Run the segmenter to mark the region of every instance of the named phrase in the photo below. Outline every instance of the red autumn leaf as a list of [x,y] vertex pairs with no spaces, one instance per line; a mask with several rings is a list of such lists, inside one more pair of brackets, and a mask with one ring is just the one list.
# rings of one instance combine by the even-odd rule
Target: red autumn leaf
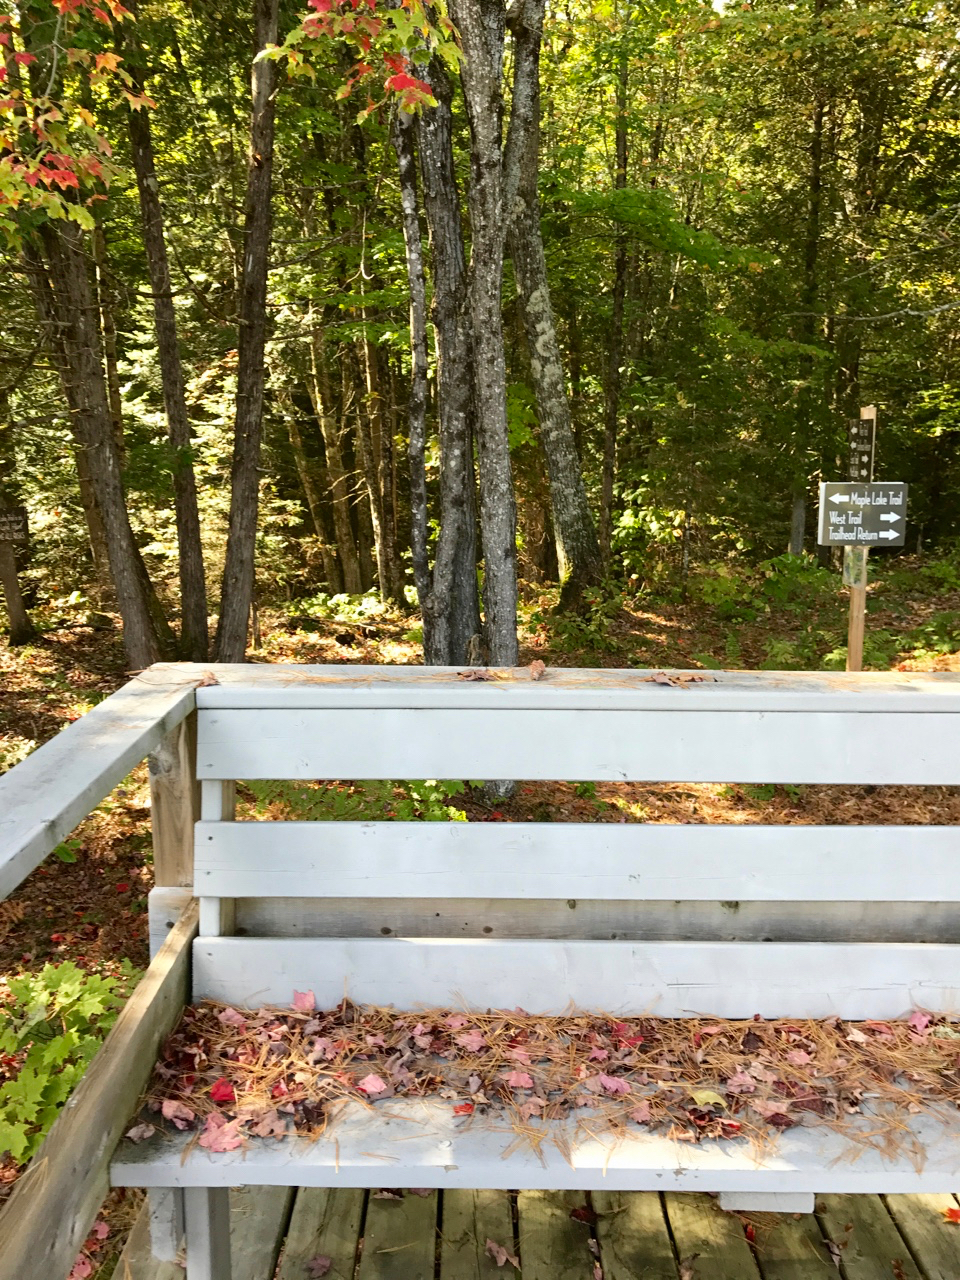
[[474,1104],[469,1102],[464,1102],[454,1106],[453,1111],[454,1115],[469,1115],[473,1113],[475,1109]]
[[117,892],[127,892],[130,888],[130,882],[118,882],[115,887]]
[[16,52],[14,55],[14,60],[18,65],[25,66],[29,65],[37,61],[36,55],[28,52]]
[[220,1113],[215,1112],[208,1116],[203,1132],[199,1139],[199,1145],[212,1152],[227,1152],[235,1149],[243,1145],[243,1138],[238,1132],[240,1120],[227,1121]]
[[357,1089],[369,1095],[374,1095],[382,1093],[386,1091],[388,1087],[381,1077],[372,1072],[357,1084]]
[[162,1103],[161,1112],[164,1118],[171,1121],[178,1129],[183,1130],[193,1124],[195,1119],[195,1112],[185,1105],[174,1100],[168,1099]]
[[294,991],[293,998],[293,1010],[303,1012],[313,1012],[316,1008],[316,1001],[312,989],[305,992]]
[[216,1081],[212,1087],[210,1096],[213,1101],[219,1103],[236,1101],[236,1095],[233,1085],[226,1078],[222,1077]]
[[946,1221],[954,1225],[960,1224],[960,1208],[956,1207],[952,1207],[941,1211],[945,1220]]

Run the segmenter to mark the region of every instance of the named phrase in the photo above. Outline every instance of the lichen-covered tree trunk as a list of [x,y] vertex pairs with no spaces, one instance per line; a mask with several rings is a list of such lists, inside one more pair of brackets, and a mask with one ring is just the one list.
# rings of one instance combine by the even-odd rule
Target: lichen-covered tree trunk
[[397,159],[410,304],[409,313],[411,351],[411,374],[407,408],[408,460],[410,495],[411,556],[415,587],[422,610],[432,591],[432,576],[429,560],[428,535],[428,501],[426,475],[426,421],[428,394],[426,283],[420,221],[413,117],[398,111],[394,121],[391,136]]
[[[218,662],[240,662],[244,659],[254,584],[255,547],[258,517],[262,419],[265,381],[266,305],[267,281],[272,218],[272,183],[277,65],[273,60],[254,60],[251,82],[252,110],[245,209],[243,266],[239,312],[238,365],[229,529],[215,649]],[[256,51],[276,42],[278,22],[278,0],[255,0]]]
[[172,457],[175,515],[177,529],[181,619],[180,651],[185,660],[205,661],[209,644],[206,581],[203,558],[195,472],[191,452],[191,432],[185,393],[162,208],[157,177],[149,113],[145,109],[128,111],[128,128],[138,189],[147,263],[150,276],[158,361]]
[[424,204],[430,235],[433,281],[432,317],[436,342],[440,461],[439,527],[430,592],[420,599],[424,622],[424,661],[429,665],[456,665],[479,658],[481,625],[477,579],[476,507],[472,449],[473,392],[474,384],[470,318],[466,304],[467,273],[453,151],[451,106],[453,87],[440,59],[434,59],[426,74],[439,105],[418,116],[416,130]]
[[469,190],[471,253],[467,284],[467,309],[472,329],[476,426],[484,580],[483,590],[485,634],[491,664],[513,666],[518,660],[516,554],[516,514],[507,426],[505,353],[501,316],[501,294],[505,230],[504,224],[502,142],[502,72],[506,9],[502,0],[455,0],[450,11],[461,36],[464,54],[461,76],[470,131],[471,180]]
[[598,584],[604,574],[599,543],[586,492],[572,426],[570,408],[551,299],[541,232],[538,188],[540,116],[540,62],[545,0],[522,0],[510,10],[514,64],[511,113],[504,159],[505,208],[508,220],[508,244],[521,303],[539,419],[541,444],[546,458],[561,588],[560,606],[575,608],[585,587]]

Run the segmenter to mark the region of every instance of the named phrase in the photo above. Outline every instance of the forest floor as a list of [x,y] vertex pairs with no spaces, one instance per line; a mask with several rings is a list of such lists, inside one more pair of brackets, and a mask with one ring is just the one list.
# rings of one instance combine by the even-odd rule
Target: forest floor
[[[523,609],[521,661],[563,666],[791,668],[842,665],[846,598],[838,586],[781,598],[760,579],[736,582],[709,600],[597,599],[584,617],[569,621],[552,615],[553,595],[529,589]],[[513,797],[492,806],[481,791],[420,787],[399,780],[394,784],[348,784],[318,789],[316,817],[441,816],[448,803],[473,821],[588,821],[850,823],[960,823],[960,788],[857,787],[712,784],[599,784],[543,782],[521,784]],[[147,895],[153,882],[146,766],[140,766],[0,908],[0,1004],[6,978],[68,960],[91,972],[112,973],[124,957],[140,968],[148,962]],[[27,649],[0,648],[0,772],[11,767],[122,684],[127,675],[119,630],[94,614],[99,630],[77,618],[38,615],[42,637]],[[319,597],[260,614],[261,644],[249,656],[256,662],[405,664],[421,661],[419,622],[415,615],[381,607],[373,598],[332,601]],[[933,574],[901,561],[896,573],[870,591],[866,666],[907,670],[960,670],[960,572]],[[111,1207],[109,1235],[93,1258],[108,1264],[95,1273],[106,1278],[131,1207],[123,1197]],[[241,791],[247,805],[295,807],[300,795],[259,789]],[[17,1172],[0,1164],[0,1197]]]

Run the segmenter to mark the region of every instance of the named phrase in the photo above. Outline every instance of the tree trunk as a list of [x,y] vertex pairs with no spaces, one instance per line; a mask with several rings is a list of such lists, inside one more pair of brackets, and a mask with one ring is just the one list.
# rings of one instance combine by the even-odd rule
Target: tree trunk
[[107,395],[96,310],[78,228],[70,222],[44,226],[39,233],[47,258],[46,264],[35,244],[26,246],[25,256],[37,309],[70,412],[70,425],[86,463],[103,526],[112,578],[123,623],[124,641],[129,665],[139,670],[161,657],[161,647],[140,568],[142,562],[129,521],[122,484],[120,464]]
[[511,29],[514,35],[514,70],[511,114],[504,161],[505,208],[508,219],[508,240],[522,311],[538,408],[540,437],[547,463],[563,607],[577,607],[585,587],[598,584],[604,575],[600,548],[585,489],[572,428],[570,408],[554,318],[541,232],[538,187],[540,119],[540,60],[545,0],[525,0],[511,10]]
[[335,547],[329,537],[321,497],[303,443],[297,419],[297,409],[295,402],[291,404],[288,420],[288,433],[296,467],[318,541],[327,587],[331,594],[338,594],[343,591],[342,577]]
[[[254,60],[251,82],[252,112],[245,209],[243,268],[239,312],[238,367],[230,519],[215,650],[219,662],[239,662],[244,660],[254,584],[254,565],[259,499],[259,472],[265,376],[266,302],[272,211],[271,190],[273,158],[277,64],[269,59]],[[256,52],[277,41],[278,0],[255,0]]]
[[10,626],[9,643],[11,647],[29,644],[35,637],[36,633],[25,607],[19,584],[13,543],[0,541],[0,585],[3,591]]
[[397,155],[410,305],[411,378],[407,410],[408,462],[410,480],[411,550],[414,581],[421,610],[431,594],[432,584],[428,545],[428,507],[425,458],[428,390],[428,367],[426,321],[426,289],[422,242],[420,228],[413,118],[405,112],[396,112],[391,137]]
[[491,664],[513,666],[517,661],[516,514],[507,426],[505,353],[501,318],[501,297],[504,239],[502,164],[502,71],[505,18],[504,0],[455,0],[450,12],[462,38],[464,57],[461,74],[471,138],[471,177],[469,193],[471,256],[467,285],[467,306],[473,333],[474,379],[484,577],[485,636]]
[[[395,537],[391,434],[382,400],[377,349],[365,335],[362,343],[366,397],[358,416],[358,430],[362,467],[369,496],[376,552],[379,587],[383,599],[403,603],[402,579],[398,559]],[[369,314],[364,307],[363,319],[369,321]]]
[[[612,549],[613,493],[616,468],[617,438],[620,393],[621,389],[627,265],[628,236],[626,230],[617,234],[615,256],[611,319],[605,392],[600,525],[600,545],[604,564],[609,566]],[[615,99],[616,120],[615,129],[615,189],[626,189],[628,173],[628,128],[627,111],[629,72],[628,60],[624,52],[619,61]]]
[[788,554],[799,557],[803,552],[806,517],[806,503],[805,494],[801,493],[794,494],[791,516],[791,529],[788,550]]
[[74,446],[74,457],[81,503],[84,513],[95,579],[100,592],[108,595],[112,590],[108,549],[103,522],[98,508],[85,448],[77,442]]
[[416,126],[422,188],[431,241],[433,281],[432,319],[435,328],[440,449],[440,499],[439,526],[431,591],[421,601],[424,630],[424,662],[429,665],[460,665],[479,650],[481,626],[477,578],[476,507],[472,452],[473,372],[469,317],[466,307],[466,264],[452,140],[452,84],[440,59],[434,59],[426,74],[439,105],[420,114]]
[[118,453],[122,468],[125,458],[125,449],[123,415],[118,364],[118,347],[115,317],[115,300],[110,280],[106,240],[102,226],[98,224],[91,234],[96,275],[97,292],[103,347],[106,383],[111,416]]
[[310,327],[311,374],[309,388],[315,414],[320,425],[326,459],[337,549],[342,570],[343,590],[350,594],[359,594],[361,590],[360,567],[350,514],[350,496],[346,470],[343,460],[340,427],[336,419],[333,398],[325,356],[322,330],[317,327],[315,314],[311,311],[307,321]]
[[[206,661],[209,643],[206,587],[195,474],[191,452],[191,435],[180,356],[162,208],[156,171],[149,114],[145,109],[128,111],[128,126],[134,168],[138,186],[145,247],[153,298],[155,332],[170,446],[173,457],[173,481],[178,543],[182,627],[179,647],[183,658],[194,661]],[[135,87],[142,92],[142,81],[135,76]]]

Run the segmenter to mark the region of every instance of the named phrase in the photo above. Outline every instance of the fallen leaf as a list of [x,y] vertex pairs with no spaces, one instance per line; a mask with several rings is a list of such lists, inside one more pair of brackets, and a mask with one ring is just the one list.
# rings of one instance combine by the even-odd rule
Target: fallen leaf
[[729,1093],[739,1094],[743,1094],[755,1092],[757,1085],[753,1077],[739,1069],[726,1083],[725,1087]]
[[651,1120],[652,1116],[650,1105],[648,1101],[644,1100],[630,1113],[633,1120],[638,1123],[643,1124],[647,1123]]
[[531,1089],[535,1086],[532,1079],[527,1073],[519,1071],[513,1071],[502,1075],[509,1087],[517,1089]]
[[208,670],[203,675],[197,683],[196,688],[218,686],[219,682],[213,672]]
[[546,670],[545,664],[541,659],[536,659],[529,664],[529,671],[532,680],[539,680],[544,677]]
[[723,1098],[717,1093],[711,1090],[696,1090],[691,1092],[690,1096],[697,1107],[717,1106],[725,1108],[727,1104]]
[[488,1237],[485,1243],[485,1253],[491,1257],[496,1263],[498,1267],[503,1267],[508,1261],[515,1269],[520,1270],[520,1263],[518,1258],[510,1253],[505,1247],[497,1243]]
[[469,1115],[473,1113],[475,1109],[473,1102],[465,1102],[454,1106],[453,1111],[454,1115]]
[[574,1220],[592,1225],[597,1222],[597,1213],[592,1209],[586,1206],[578,1206],[571,1210],[569,1216]]
[[831,1240],[826,1240],[825,1246],[837,1270],[841,1270],[842,1247]]
[[433,1188],[410,1188],[408,1193],[423,1198],[427,1198],[433,1194],[435,1189]]
[[599,1262],[595,1262],[593,1267],[592,1280],[604,1280],[602,1268]]
[[181,1103],[167,1098],[162,1104],[161,1111],[164,1118],[170,1121],[180,1130],[184,1130],[193,1124],[196,1118],[193,1110]]
[[294,1011],[305,1012],[313,1012],[316,1008],[316,1002],[313,990],[303,992],[294,991],[293,998],[293,1006]]
[[458,1014],[453,1014],[444,1019],[444,1023],[450,1030],[458,1030],[467,1025],[468,1019],[462,1015]]
[[142,1123],[135,1126],[128,1131],[125,1136],[136,1144],[153,1136],[156,1131],[155,1126],[148,1123]]
[[468,670],[458,672],[459,679],[474,681],[491,681],[495,677],[485,669],[481,668],[472,668]]
[[281,1117],[276,1109],[270,1109],[251,1128],[250,1132],[255,1136],[266,1138],[271,1137],[283,1138],[286,1133],[286,1121]]
[[104,1240],[110,1235],[110,1226],[105,1222],[97,1221],[91,1230],[91,1234],[98,1240]]
[[390,1189],[381,1189],[373,1193],[373,1198],[398,1201],[403,1199],[402,1192]]
[[371,1073],[358,1083],[357,1088],[361,1091],[367,1094],[373,1095],[385,1092],[389,1086],[378,1075]]
[[317,1255],[307,1261],[305,1265],[307,1274],[310,1280],[322,1280],[322,1277],[326,1276],[332,1267],[332,1258],[326,1255]]
[[786,1055],[786,1060],[790,1065],[799,1066],[805,1066],[813,1060],[812,1055],[803,1050],[797,1049],[788,1051]]
[[219,1103],[236,1101],[236,1094],[233,1086],[226,1078],[221,1077],[213,1084],[210,1094],[212,1101]]
[[632,1090],[629,1082],[620,1078],[611,1076],[603,1073],[599,1073],[598,1079],[604,1091],[613,1096],[629,1094]]
[[679,1280],[697,1280],[698,1273],[695,1265],[700,1253],[694,1253],[679,1261]]
[[93,1274],[93,1266],[89,1259],[81,1254],[76,1260],[67,1279],[68,1280],[85,1280]]
[[246,1030],[247,1020],[237,1010],[231,1007],[228,1007],[218,1013],[218,1020],[225,1025],[232,1025],[237,1027],[242,1030]]
[[922,1035],[927,1031],[933,1020],[932,1015],[920,1010],[915,1010],[908,1019],[908,1023],[918,1035]]
[[475,1053],[486,1047],[487,1043],[484,1037],[480,1031],[475,1029],[463,1033],[455,1037],[456,1042],[470,1052]]
[[240,1121],[236,1119],[228,1122],[220,1113],[215,1112],[208,1116],[204,1129],[199,1139],[199,1145],[212,1152],[229,1152],[242,1146],[244,1139],[238,1132]]
[[946,1222],[956,1225],[960,1224],[960,1207],[951,1207],[941,1211]]

